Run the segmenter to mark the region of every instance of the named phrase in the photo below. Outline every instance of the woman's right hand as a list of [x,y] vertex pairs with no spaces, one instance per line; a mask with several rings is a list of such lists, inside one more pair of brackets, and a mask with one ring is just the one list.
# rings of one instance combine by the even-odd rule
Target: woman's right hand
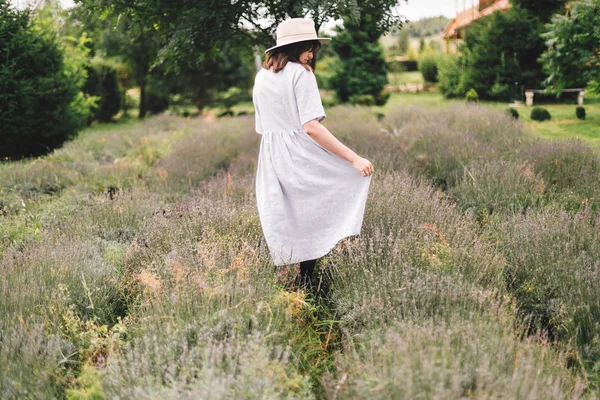
[[366,159],[361,157],[357,157],[353,162],[352,160],[352,166],[364,177],[370,176],[374,171],[373,165],[370,161]]

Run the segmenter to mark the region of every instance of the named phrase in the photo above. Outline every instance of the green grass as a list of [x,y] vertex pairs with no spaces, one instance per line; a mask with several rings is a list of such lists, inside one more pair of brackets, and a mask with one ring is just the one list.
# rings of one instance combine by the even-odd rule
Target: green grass
[[423,77],[420,71],[411,71],[407,72],[388,72],[388,82],[392,85],[420,84],[425,83]]
[[[588,140],[596,145],[600,145],[600,99],[590,96],[586,100],[584,106],[587,115],[585,120],[581,120],[577,119],[575,114],[576,104],[562,104],[552,103],[548,104],[540,103],[534,103],[534,107],[522,105],[518,107],[514,107],[519,113],[519,119],[525,123],[527,127],[539,135],[546,138],[553,139],[565,139],[578,138]],[[540,122],[531,120],[530,116],[531,110],[535,107],[541,107],[547,109],[553,118],[549,121]],[[482,104],[498,109],[507,109],[509,104],[501,102],[482,102]]]
[[546,108],[550,113],[553,120],[540,122],[530,120],[530,108],[520,108],[519,111],[523,110],[522,115],[523,121],[538,134],[551,139],[566,139],[575,137],[592,141],[595,145],[600,145],[600,102],[595,101],[584,105],[587,114],[585,120],[580,120],[576,118],[575,113],[576,105],[541,104],[536,106]]
[[[553,118],[549,121],[539,122],[530,120],[532,107],[523,105],[516,108],[520,115],[520,120],[524,122],[527,128],[542,137],[561,140],[575,138],[583,139],[600,146],[600,96],[587,95],[584,106],[587,115],[585,120],[578,120],[575,115],[576,104],[535,104],[535,106],[547,108]],[[445,99],[440,93],[393,93],[385,106],[373,108],[378,111],[385,113],[395,108],[412,106],[423,107],[430,109],[444,108],[454,104],[464,104],[463,99]],[[502,111],[509,107],[507,102],[496,102],[482,101],[480,104]],[[417,74],[415,73],[403,73],[407,74]]]
[[453,104],[462,103],[460,100],[447,100],[439,93],[422,92],[420,93],[393,93],[388,101],[384,106],[372,108],[378,112],[381,112],[385,114],[390,111],[397,108],[414,106],[419,107],[423,107],[428,109],[445,108]]

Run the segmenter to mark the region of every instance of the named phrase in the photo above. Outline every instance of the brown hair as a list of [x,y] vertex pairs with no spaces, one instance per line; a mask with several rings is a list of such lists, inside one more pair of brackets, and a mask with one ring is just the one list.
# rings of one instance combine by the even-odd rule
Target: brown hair
[[303,41],[290,44],[268,51],[266,59],[262,66],[266,69],[272,69],[276,73],[283,69],[289,61],[299,63],[312,72],[311,66],[300,63],[299,57],[304,51],[312,50],[314,59],[321,47],[321,43],[317,40],[311,40],[309,41]]

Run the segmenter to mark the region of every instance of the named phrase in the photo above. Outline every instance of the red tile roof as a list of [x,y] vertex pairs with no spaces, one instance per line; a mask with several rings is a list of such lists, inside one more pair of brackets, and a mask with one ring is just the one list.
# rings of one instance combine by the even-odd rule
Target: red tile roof
[[459,29],[469,26],[472,22],[484,16],[490,15],[494,12],[508,10],[511,6],[508,0],[497,0],[493,2],[480,0],[480,5],[475,6],[457,13],[457,16],[449,22],[443,33],[443,38],[445,39],[458,37]]

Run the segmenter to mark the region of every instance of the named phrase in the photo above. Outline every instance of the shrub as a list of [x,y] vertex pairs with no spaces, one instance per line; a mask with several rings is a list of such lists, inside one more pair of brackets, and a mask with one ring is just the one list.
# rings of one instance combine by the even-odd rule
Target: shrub
[[540,329],[552,339],[556,339],[576,344],[585,360],[593,363],[600,355],[600,276],[597,271],[600,257],[600,232],[597,227],[597,216],[588,209],[583,210],[575,215],[571,215],[560,209],[546,208],[530,215],[518,215],[493,229],[502,238],[498,248],[504,253],[507,264],[505,274],[505,280],[507,287],[516,298],[520,314],[529,319],[532,333]]
[[440,59],[438,65],[438,88],[443,95],[447,98],[460,98],[464,97],[466,90],[463,83],[464,79],[463,76],[464,60],[455,54],[449,54]]
[[232,117],[234,116],[234,112],[231,110],[225,110],[217,115],[218,118]]
[[82,106],[85,100],[79,89],[80,79],[85,69],[71,68],[65,57],[66,51],[52,29],[43,25],[32,19],[28,11],[18,11],[2,0],[0,4],[0,39],[0,82],[0,124],[2,131],[0,138],[0,157],[17,157],[43,154],[57,147],[76,135],[78,129],[86,124],[88,108]]
[[507,114],[513,118],[518,120],[519,118],[519,114],[517,110],[513,108],[507,108],[506,111]]
[[375,105],[375,100],[373,96],[368,94],[362,94],[364,95],[359,95],[351,96],[349,100],[351,104],[358,105],[368,106],[372,106]]
[[[107,398],[119,397],[132,398],[163,398],[167,399],[180,398],[211,398],[215,399],[238,398],[296,398],[303,399],[311,398],[311,385],[308,377],[301,374],[293,365],[293,358],[289,349],[270,347],[267,339],[250,335],[243,339],[236,338],[221,340],[215,339],[216,334],[206,327],[195,324],[158,333],[151,332],[143,337],[139,338],[109,361],[106,370],[102,371],[101,380]],[[137,366],[132,368],[132,362]]]
[[386,119],[398,142],[397,147],[406,148],[408,167],[412,172],[424,175],[433,180],[436,185],[443,189],[454,186],[463,176],[463,168],[477,159],[490,160],[499,159],[505,155],[513,155],[516,149],[531,140],[521,124],[514,120],[508,118],[501,112],[482,107],[459,106],[435,113],[409,108],[396,109],[387,114]]
[[600,157],[590,145],[580,140],[569,140],[556,142],[548,141],[538,141],[522,148],[521,157],[525,160],[533,164],[535,170],[541,174],[547,186],[548,194],[561,203],[562,208],[578,210],[583,201],[590,201],[594,207],[600,206]]
[[476,89],[471,88],[466,94],[465,96],[467,103],[477,103],[479,98],[478,93],[474,90]]
[[390,70],[397,72],[404,72],[419,71],[418,61],[410,59],[405,60],[401,60],[399,61],[395,60],[389,61],[387,65]]
[[2,365],[2,376],[0,380],[0,397],[5,399],[16,398],[60,398],[63,389],[61,365],[66,362],[73,363],[77,361],[73,356],[75,348],[72,344],[57,334],[49,335],[45,333],[45,327],[41,324],[31,324],[25,329],[15,320],[13,324],[5,320],[0,322],[0,365]]
[[438,81],[438,55],[431,53],[425,53],[419,57],[419,69],[425,81],[428,82],[434,83]]
[[530,118],[533,120],[543,122],[541,121],[550,120],[551,116],[548,110],[543,108],[537,107],[536,107],[532,109]]
[[[163,182],[164,187],[176,192],[197,187],[204,181],[221,170],[227,169],[234,158],[243,150],[256,146],[256,135],[252,124],[249,124],[250,117],[241,117],[222,121],[216,128],[208,127],[198,130],[195,134],[187,136],[175,145],[169,155],[158,162],[157,169],[157,174]],[[198,157],[202,158],[203,162],[197,162]]]
[[119,111],[121,107],[121,91],[119,87],[118,76],[118,71],[113,65],[106,61],[101,59],[94,59],[88,69],[88,78],[82,90],[84,93],[98,97],[97,108],[95,109],[93,117],[100,122],[109,122]]
[[226,111],[231,111],[232,107],[241,102],[251,100],[251,98],[248,93],[248,91],[238,87],[231,87],[226,90],[221,92],[217,96],[217,102],[224,107]]
[[145,97],[146,105],[146,109],[149,113],[154,114],[158,114],[166,110],[169,106],[169,99],[168,94],[163,92],[160,90],[153,87],[149,87]]
[[483,160],[474,163],[465,169],[464,176],[460,184],[450,190],[451,196],[455,198],[462,209],[473,209],[481,217],[485,217],[493,213],[511,214],[520,212],[538,204],[544,194],[545,186],[543,179],[531,169],[530,165],[504,161]]
[[490,248],[478,242],[476,225],[471,219],[461,215],[457,208],[447,199],[441,199],[438,193],[426,182],[411,179],[407,173],[389,173],[372,183],[372,201],[367,203],[362,237],[354,241],[347,242],[329,255],[327,269],[332,275],[333,305],[349,332],[358,334],[400,319],[412,320],[437,316],[442,318],[456,312],[467,312],[479,309],[479,303],[468,296],[475,285],[485,285],[500,279],[503,262]]
[[537,344],[532,340],[520,340],[506,321],[505,313],[500,313],[501,317],[488,315],[481,316],[476,314],[464,322],[457,317],[416,323],[403,321],[370,333],[366,339],[360,338],[351,342],[346,350],[336,357],[336,376],[344,376],[343,384],[335,377],[328,374],[323,381],[329,398],[356,399],[378,398],[383,399],[531,398],[548,399],[581,398],[586,386],[574,377],[566,366],[566,357]]
[[585,120],[586,116],[586,111],[584,107],[577,107],[576,110],[576,114],[577,118],[581,120]]

